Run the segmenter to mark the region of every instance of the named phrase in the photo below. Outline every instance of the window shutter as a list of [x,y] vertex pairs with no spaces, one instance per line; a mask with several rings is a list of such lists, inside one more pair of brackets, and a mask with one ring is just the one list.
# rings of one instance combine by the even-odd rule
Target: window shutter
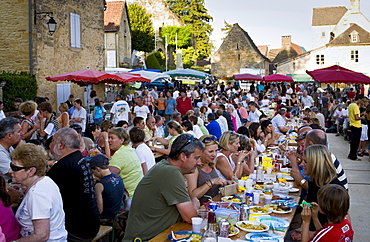
[[76,14],[75,17],[76,15],[75,19],[76,33],[76,48],[81,48],[80,37],[81,39],[80,24],[80,16]]
[[71,47],[76,47],[75,38],[75,30],[74,25],[75,27],[75,21],[74,14],[72,13],[70,13],[70,31],[71,43]]
[[81,47],[80,42],[80,17],[78,14],[70,13],[70,26],[71,32],[70,30],[71,36],[71,47],[78,48],[80,48]]

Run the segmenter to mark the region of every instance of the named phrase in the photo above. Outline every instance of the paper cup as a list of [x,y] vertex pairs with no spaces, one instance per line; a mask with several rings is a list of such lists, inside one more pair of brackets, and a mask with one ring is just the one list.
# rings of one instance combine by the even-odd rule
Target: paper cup
[[198,209],[198,215],[202,220],[202,228],[205,229],[206,229],[208,222],[208,212],[210,212],[206,209]]
[[238,180],[238,186],[243,187],[245,186],[245,181],[243,180]]
[[259,204],[260,197],[260,193],[258,192],[253,192],[254,198],[254,204]]
[[267,205],[271,204],[272,199],[272,195],[266,195],[265,193],[265,202],[264,200],[265,205]]
[[267,174],[272,174],[273,167],[266,167],[266,170]]
[[202,225],[203,219],[199,217],[193,217],[192,219],[191,217],[192,223],[192,231],[200,233]]

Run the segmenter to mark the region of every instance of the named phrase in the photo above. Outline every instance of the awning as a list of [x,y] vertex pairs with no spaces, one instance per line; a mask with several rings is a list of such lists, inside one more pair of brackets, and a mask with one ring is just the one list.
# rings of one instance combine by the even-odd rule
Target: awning
[[292,77],[295,83],[296,82],[314,82],[314,80],[307,74],[285,74],[288,76]]

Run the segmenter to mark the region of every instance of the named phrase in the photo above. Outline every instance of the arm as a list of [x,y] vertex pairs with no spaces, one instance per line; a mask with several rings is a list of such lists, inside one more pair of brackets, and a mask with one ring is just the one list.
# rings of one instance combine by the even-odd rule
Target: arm
[[103,200],[102,193],[104,190],[104,186],[100,183],[96,183],[95,188],[97,200],[97,204],[100,215],[103,211]]
[[15,241],[24,242],[30,242],[37,241],[41,242],[42,241],[46,241],[49,239],[50,229],[50,219],[40,219],[36,220],[32,220],[34,231],[34,233],[29,235],[29,236],[24,237],[17,240]]
[[108,133],[106,132],[102,132],[102,136],[104,144],[104,149],[105,155],[109,158],[111,157],[110,152],[110,146],[108,140]]
[[119,174],[120,170],[121,169],[116,168],[118,167],[109,166],[109,170],[113,173],[117,175]]
[[147,163],[146,162],[142,162],[144,163],[141,163],[141,166],[143,171],[143,175],[145,175],[148,171]]
[[359,114],[355,114],[355,120],[361,120],[366,118],[363,116],[359,116]]
[[30,124],[26,121],[25,120],[22,124],[22,131],[23,135],[21,137],[23,140],[27,138],[32,135],[32,133],[36,131],[39,127],[38,123],[33,125],[31,130],[27,132],[29,125]]
[[66,113],[62,113],[61,116],[62,122],[62,126],[61,128],[69,127],[69,115]]
[[[199,206],[199,201],[197,198],[193,198],[192,201],[176,204],[177,209],[179,212],[184,221],[188,223],[191,223],[191,218],[197,216],[197,209]],[[197,200],[198,206],[197,205],[195,200]]]
[[309,228],[311,217],[311,211],[307,204],[305,205],[303,209],[301,214],[302,218],[302,237],[301,242],[308,242],[309,240]]
[[254,164],[255,158],[256,158],[258,154],[257,155],[257,151],[253,150],[248,153],[249,157],[248,161],[243,163],[242,165],[243,167],[243,173],[247,175],[252,174],[254,171]]

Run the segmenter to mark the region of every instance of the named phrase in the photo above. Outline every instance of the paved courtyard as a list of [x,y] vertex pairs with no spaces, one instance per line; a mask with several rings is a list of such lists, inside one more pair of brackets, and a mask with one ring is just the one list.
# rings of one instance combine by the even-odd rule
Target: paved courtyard
[[349,141],[344,141],[343,137],[336,137],[335,134],[328,134],[328,139],[330,143],[330,151],[335,154],[345,170],[349,183],[349,192],[351,197],[350,212],[353,228],[355,232],[355,241],[361,242],[364,241],[370,241],[370,226],[369,228],[370,220],[370,164],[368,156],[360,157],[363,161],[354,161],[347,159],[349,151]]

